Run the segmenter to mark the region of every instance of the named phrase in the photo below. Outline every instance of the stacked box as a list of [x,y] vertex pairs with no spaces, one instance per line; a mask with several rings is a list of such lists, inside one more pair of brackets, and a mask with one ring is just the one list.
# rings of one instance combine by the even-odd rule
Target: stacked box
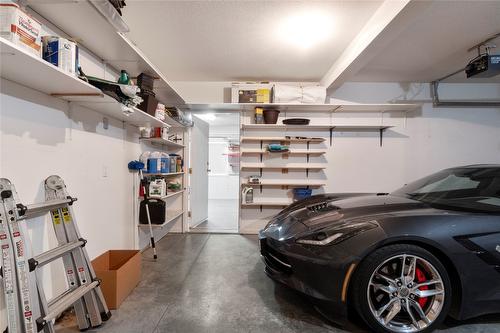
[[43,59],[51,63],[62,70],[74,75],[78,75],[78,47],[76,43],[61,37],[53,36],[42,36],[43,50]]
[[20,9],[18,5],[13,3],[0,3],[0,36],[20,47],[32,54],[41,57],[41,52],[42,48],[41,43],[41,33],[42,25],[36,20]]

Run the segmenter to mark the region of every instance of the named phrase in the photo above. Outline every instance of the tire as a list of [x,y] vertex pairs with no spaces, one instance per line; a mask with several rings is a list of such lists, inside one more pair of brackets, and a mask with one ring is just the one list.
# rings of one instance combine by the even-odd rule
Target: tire
[[[423,333],[432,332],[446,317],[450,309],[452,298],[451,280],[444,266],[432,253],[418,246],[407,244],[396,244],[387,246],[376,250],[365,258],[359,265],[352,282],[351,302],[354,308],[372,331],[382,333],[397,333],[401,332],[416,333]],[[400,271],[408,272],[401,277]],[[387,309],[383,308],[387,305]]]

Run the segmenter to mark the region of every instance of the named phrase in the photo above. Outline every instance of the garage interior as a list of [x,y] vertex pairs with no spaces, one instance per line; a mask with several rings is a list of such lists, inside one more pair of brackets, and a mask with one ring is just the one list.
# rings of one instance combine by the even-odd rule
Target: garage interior
[[[49,199],[50,176],[57,175],[64,181],[66,193],[60,197],[78,227],[74,241],[82,246],[82,260],[96,271],[111,317],[88,332],[373,332],[358,316],[339,322],[323,312],[312,298],[268,278],[262,258],[258,235],[278,213],[306,197],[331,193],[387,195],[404,185],[444,169],[467,165],[500,165],[500,46],[500,1],[377,0],[289,1],[192,1],[0,0],[0,177],[12,184],[12,196],[3,195],[0,216],[9,214],[7,201],[12,197],[25,240],[26,261],[57,247],[72,237],[58,235],[55,214],[23,214]],[[62,253],[51,263],[28,272],[40,282],[29,289],[43,290],[49,309],[70,286],[68,265],[79,265],[75,257],[71,264]],[[494,313],[463,320],[446,318],[436,332],[500,332],[500,317]],[[0,329],[10,332],[29,332],[10,307],[9,276],[2,274]],[[78,332],[82,327],[77,308],[71,303],[40,326],[45,331],[53,324],[56,332]],[[471,67],[485,58],[490,68]],[[5,251],[2,266],[3,272],[10,272]],[[495,241],[496,260],[500,262],[500,241]],[[15,264],[11,276],[21,268]],[[34,310],[42,318],[45,310]],[[61,43],[73,48],[64,51]]]

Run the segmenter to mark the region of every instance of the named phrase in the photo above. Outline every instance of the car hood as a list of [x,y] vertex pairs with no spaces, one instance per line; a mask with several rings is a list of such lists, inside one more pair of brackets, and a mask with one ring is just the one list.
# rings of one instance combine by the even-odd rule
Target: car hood
[[316,196],[296,203],[283,211],[270,221],[270,222],[263,232],[266,236],[281,240],[292,238],[300,234],[307,233],[315,230],[342,224],[351,221],[359,222],[365,220],[372,220],[379,216],[394,215],[401,215],[410,214],[415,210],[429,208],[428,206],[418,201],[402,197],[390,195],[360,195],[345,194],[341,195],[328,195]]

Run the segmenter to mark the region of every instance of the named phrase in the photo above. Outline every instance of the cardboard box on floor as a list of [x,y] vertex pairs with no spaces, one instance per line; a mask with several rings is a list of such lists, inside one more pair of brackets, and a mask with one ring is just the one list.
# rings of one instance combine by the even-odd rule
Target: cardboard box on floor
[[120,305],[141,280],[141,253],[137,250],[111,250],[104,253],[92,261],[92,265],[98,278],[102,280],[100,286],[105,298],[109,309],[117,309]]

